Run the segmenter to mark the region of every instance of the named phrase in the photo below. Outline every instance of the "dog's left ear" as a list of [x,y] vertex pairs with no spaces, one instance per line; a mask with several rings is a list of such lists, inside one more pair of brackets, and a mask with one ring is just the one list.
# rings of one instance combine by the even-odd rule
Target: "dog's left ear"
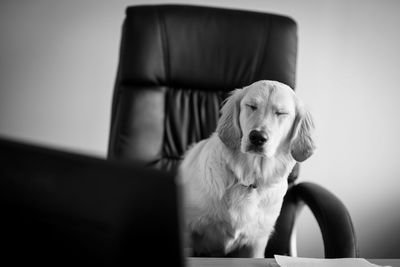
[[244,89],[235,89],[225,101],[221,109],[221,116],[218,122],[217,128],[216,130],[221,141],[227,146],[232,149],[240,149],[240,141],[242,133],[239,121],[240,109],[240,103],[244,95]]
[[291,153],[292,157],[298,162],[304,161],[310,157],[313,153],[315,149],[315,146],[313,138],[314,125],[312,117],[310,113],[302,104],[297,104],[297,112],[294,124],[292,130],[290,145]]

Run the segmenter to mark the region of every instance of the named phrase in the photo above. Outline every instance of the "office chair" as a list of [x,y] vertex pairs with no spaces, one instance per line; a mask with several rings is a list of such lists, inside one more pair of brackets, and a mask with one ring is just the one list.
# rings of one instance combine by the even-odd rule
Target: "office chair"
[[[108,160],[47,148],[18,141],[13,141],[0,138],[0,207],[1,213],[0,230],[1,260],[16,266],[32,265],[47,266],[75,266],[80,264],[90,266],[134,266],[146,259],[151,259],[152,265],[183,266],[184,259],[180,239],[178,196],[173,174],[129,163]],[[155,254],[153,247],[156,240],[168,240],[168,245]],[[143,190],[150,187],[154,190]]]
[[[297,51],[297,25],[291,18],[272,14],[207,7],[176,5],[128,6],[123,27],[118,70],[112,106],[111,124],[108,157],[115,160],[132,161],[139,161],[155,168],[175,172],[182,156],[190,144],[209,137],[216,127],[222,102],[230,91],[250,84],[258,80],[276,80],[295,88],[296,55]],[[321,229],[324,245],[326,258],[347,257],[356,257],[358,253],[354,228],[349,214],[342,202],[331,193],[318,185],[310,183],[296,183],[299,165],[297,165],[288,178],[289,187],[275,231],[268,244],[265,253],[265,257],[271,257],[275,254],[294,255],[293,236],[295,222],[299,211],[304,204],[310,208],[317,220]]]

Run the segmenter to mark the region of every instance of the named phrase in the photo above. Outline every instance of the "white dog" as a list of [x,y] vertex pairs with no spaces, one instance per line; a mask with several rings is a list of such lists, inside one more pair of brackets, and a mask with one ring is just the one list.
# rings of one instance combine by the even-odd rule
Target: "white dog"
[[189,149],[179,169],[179,180],[183,185],[184,208],[184,217],[186,229],[190,234],[191,247],[195,256],[203,256],[264,257],[264,251],[269,237],[273,229],[281,208],[284,196],[287,190],[287,178],[295,163],[303,161],[313,154],[314,146],[311,134],[313,127],[312,119],[290,87],[275,81],[258,81],[242,89],[234,90],[221,109],[222,114],[215,132],[211,137],[196,144]]

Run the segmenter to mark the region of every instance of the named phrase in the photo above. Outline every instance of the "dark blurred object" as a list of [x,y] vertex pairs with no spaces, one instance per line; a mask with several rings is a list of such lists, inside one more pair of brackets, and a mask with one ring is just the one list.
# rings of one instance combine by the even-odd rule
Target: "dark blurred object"
[[[174,5],[155,5],[128,7],[123,26],[118,73],[114,92],[109,149],[109,158],[127,161],[141,161],[150,166],[169,171],[175,171],[189,145],[209,136],[216,129],[221,103],[231,90],[242,87],[263,79],[276,80],[295,88],[296,57],[297,49],[297,27],[295,21],[285,16],[264,13],[205,7]],[[288,179],[290,186],[276,230],[266,249],[266,256],[271,258],[274,254],[293,255],[291,239],[296,218],[303,203],[309,206],[320,224],[325,246],[325,257],[356,257],[358,252],[354,228],[347,209],[334,195],[319,186],[308,183],[295,184],[299,167],[297,164]]]
[[161,265],[181,266],[183,257],[181,251],[179,221],[177,205],[177,189],[172,174],[137,166],[131,165],[47,149],[35,146],[0,140],[0,205],[1,215],[0,253],[2,261],[17,265],[22,263],[39,264],[39,266],[74,266],[83,264],[112,266],[126,264],[137,264],[143,259],[151,259],[153,263]]

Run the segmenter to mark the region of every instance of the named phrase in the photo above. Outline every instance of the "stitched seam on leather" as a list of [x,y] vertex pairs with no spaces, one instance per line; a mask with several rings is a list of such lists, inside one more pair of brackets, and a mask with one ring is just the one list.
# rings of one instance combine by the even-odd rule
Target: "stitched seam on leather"
[[270,36],[272,25],[272,20],[269,16],[268,21],[268,27],[267,32],[266,34],[262,34],[263,38],[262,41],[261,50],[258,62],[257,62],[253,78],[253,82],[255,79],[254,75],[255,76],[256,74],[259,78],[260,77],[262,61],[265,56],[266,56],[266,51],[268,50],[269,42],[267,46],[267,42],[270,38]]
[[163,51],[164,69],[165,73],[165,79],[167,84],[170,83],[170,64],[169,49],[167,33],[164,15],[159,9],[156,9],[156,13],[158,17],[158,19],[160,31],[161,38]]
[[[164,74],[165,76],[164,83],[161,85],[167,87],[170,81],[169,54],[168,45],[168,41],[166,31],[165,19],[160,9],[155,7],[155,11],[157,18],[159,28],[161,43],[163,51]],[[165,149],[166,145],[166,141],[167,121],[166,121],[169,115],[168,108],[167,104],[168,104],[167,97],[168,99],[168,90],[165,90],[164,95],[164,125],[163,142],[162,142],[159,154],[162,159],[166,153]]]
[[164,159],[171,160],[182,160],[185,158],[183,156],[179,157],[169,156],[164,156],[160,159],[162,160],[166,160]]

